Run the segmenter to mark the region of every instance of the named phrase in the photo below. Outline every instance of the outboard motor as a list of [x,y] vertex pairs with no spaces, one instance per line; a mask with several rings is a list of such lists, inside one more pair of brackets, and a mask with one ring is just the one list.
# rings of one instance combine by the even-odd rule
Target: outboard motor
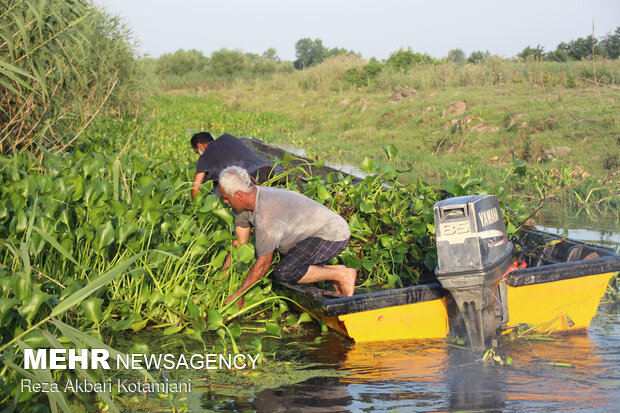
[[438,264],[435,273],[443,288],[447,289],[455,302],[449,307],[450,322],[452,331],[459,330],[458,326],[464,324],[472,349],[483,350],[495,344],[501,328],[509,320],[505,297],[505,285],[503,304],[500,298],[500,280],[511,262],[512,250],[512,243],[508,241],[497,196],[492,195],[472,195],[452,198],[437,202],[434,206],[434,215],[437,246]]

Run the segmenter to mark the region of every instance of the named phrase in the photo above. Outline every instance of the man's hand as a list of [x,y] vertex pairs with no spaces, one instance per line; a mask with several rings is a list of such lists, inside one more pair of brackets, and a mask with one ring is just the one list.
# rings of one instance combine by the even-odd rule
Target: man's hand
[[259,257],[249,271],[245,279],[242,284],[237,291],[230,296],[225,302],[225,305],[232,301],[238,296],[242,294],[249,288],[256,283],[259,279],[263,277],[271,265],[272,260],[273,256],[273,252],[269,253],[269,254]]
[[192,201],[196,195],[200,191],[200,187],[202,184],[206,176],[206,172],[200,172],[195,174],[194,179],[193,185],[191,193]]

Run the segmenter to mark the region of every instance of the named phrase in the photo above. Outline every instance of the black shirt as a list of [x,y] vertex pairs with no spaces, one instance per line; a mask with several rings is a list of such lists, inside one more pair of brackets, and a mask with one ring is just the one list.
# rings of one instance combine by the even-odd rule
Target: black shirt
[[210,143],[198,160],[196,168],[196,173],[206,172],[204,181],[211,180],[217,180],[222,170],[230,166],[238,166],[244,168],[250,175],[258,169],[265,166],[273,166],[273,164],[260,157],[244,144],[237,138],[230,134],[224,134]]

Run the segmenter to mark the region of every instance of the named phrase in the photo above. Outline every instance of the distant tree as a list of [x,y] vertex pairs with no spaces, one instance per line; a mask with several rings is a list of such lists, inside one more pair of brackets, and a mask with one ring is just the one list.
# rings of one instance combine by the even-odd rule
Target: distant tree
[[406,50],[402,49],[402,48],[397,51],[391,53],[385,64],[387,66],[406,71],[412,68],[416,64],[434,64],[438,63],[438,60],[427,54],[413,52],[410,47]]
[[612,59],[617,59],[620,55],[620,27],[617,27],[614,33],[608,33],[602,40],[600,44],[605,50],[608,56]]
[[227,77],[232,77],[243,72],[246,67],[247,56],[242,52],[237,50],[229,50],[224,48],[212,53],[210,61],[210,69],[216,76]]
[[571,60],[571,58],[568,53],[568,43],[560,42],[554,51],[547,53],[545,57],[547,60],[559,62],[565,62]]
[[599,55],[603,56],[606,54],[604,49],[598,44],[598,40],[591,35],[587,36],[589,37],[583,38],[579,38],[568,43],[568,53],[570,57],[574,60],[580,60],[591,57],[594,51],[594,55]]
[[525,60],[529,57],[532,57],[538,60],[543,58],[544,54],[544,46],[543,48],[540,44],[533,48],[528,45],[526,48],[524,48],[522,52],[517,55],[520,58]]
[[325,48],[319,38],[313,40],[309,38],[304,38],[297,41],[295,45],[297,59],[293,62],[296,69],[303,69],[318,64],[324,60]]
[[558,61],[581,60],[592,57],[593,51],[595,56],[603,56],[607,55],[606,49],[602,46],[598,44],[598,40],[591,35],[590,35],[585,38],[579,38],[566,43],[562,42],[557,46],[555,51],[550,53],[546,56],[548,60]]
[[180,49],[173,53],[167,53],[160,56],[157,60],[155,70],[157,74],[165,76],[172,75],[183,76],[190,72],[197,71],[201,71],[208,62],[208,59],[199,51],[194,49],[186,51],[182,49]]
[[489,58],[491,54],[487,51],[484,52],[480,51],[473,51],[469,56],[467,62],[470,63],[476,64],[481,62]]
[[461,63],[465,62],[466,58],[466,56],[463,50],[461,49],[453,49],[448,52],[447,59],[456,63]]
[[352,50],[347,50],[343,48],[333,48],[331,49],[325,49],[324,52],[324,59],[325,59],[337,56],[345,55],[361,57],[361,53],[357,53]]
[[271,47],[264,52],[263,51],[262,57],[265,59],[271,60],[276,62],[280,62],[280,58],[277,56],[277,52],[275,48]]

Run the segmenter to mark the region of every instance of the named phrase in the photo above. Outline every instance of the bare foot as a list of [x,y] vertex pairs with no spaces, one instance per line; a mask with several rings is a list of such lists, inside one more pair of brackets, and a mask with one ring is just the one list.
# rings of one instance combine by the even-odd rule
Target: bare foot
[[345,276],[344,276],[343,280],[340,284],[341,288],[343,294],[347,296],[351,296],[354,294],[355,282],[357,274],[356,270],[352,268],[346,268]]

